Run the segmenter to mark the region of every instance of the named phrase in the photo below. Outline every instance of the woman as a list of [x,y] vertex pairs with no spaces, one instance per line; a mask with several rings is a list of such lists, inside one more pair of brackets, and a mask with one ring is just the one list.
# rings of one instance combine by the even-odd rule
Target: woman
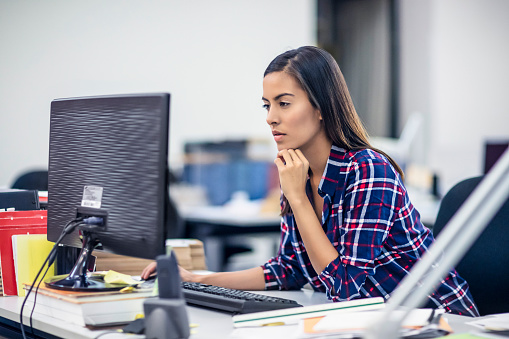
[[[278,148],[276,160],[282,193],[282,238],[278,254],[260,267],[234,272],[223,272],[206,275],[195,275],[181,268],[182,280],[247,290],[279,289],[283,290],[298,289],[309,283],[314,290],[325,292],[330,300],[337,301],[379,296],[387,298],[434,241],[430,231],[422,225],[402,182],[403,172],[389,156],[370,146],[367,134],[355,110],[342,74],[333,57],[325,51],[315,47],[307,46],[285,52],[274,59],[265,71],[263,82],[263,105],[267,112],[267,120]],[[441,308],[453,313],[475,316],[479,313],[464,281],[453,269],[430,297],[426,307]],[[146,278],[154,270],[154,266],[148,266],[141,276]]]

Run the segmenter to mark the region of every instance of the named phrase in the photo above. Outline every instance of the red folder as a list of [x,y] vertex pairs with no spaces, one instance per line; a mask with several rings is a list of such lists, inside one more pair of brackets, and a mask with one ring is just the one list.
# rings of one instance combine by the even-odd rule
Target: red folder
[[26,211],[0,212],[0,258],[2,283],[4,295],[17,295],[17,291],[15,271],[13,258],[12,239],[12,235],[23,234],[46,234],[47,230],[47,211],[43,210],[36,210],[34,211]]

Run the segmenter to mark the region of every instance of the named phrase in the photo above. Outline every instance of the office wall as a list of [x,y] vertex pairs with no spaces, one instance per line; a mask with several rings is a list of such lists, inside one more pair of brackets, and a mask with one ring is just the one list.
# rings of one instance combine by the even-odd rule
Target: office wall
[[[137,1],[129,0],[91,1],[0,1],[0,187],[8,185],[21,170],[46,166],[48,153],[49,108],[52,98],[117,93],[164,91],[172,92],[172,106],[170,149],[172,162],[178,164],[184,140],[235,138],[239,137],[270,138],[260,103],[262,72],[272,57],[288,48],[315,43],[315,9],[313,0],[209,1]],[[418,111],[426,115],[421,137],[414,156],[416,161],[429,167],[440,175],[444,192],[458,180],[482,173],[483,141],[490,138],[509,137],[509,114],[505,101],[509,68],[509,46],[506,42],[509,31],[509,22],[504,16],[509,10],[509,2],[505,0],[400,0],[401,28],[401,80],[400,111],[403,115],[402,124],[410,113]]]
[[424,1],[400,0],[401,20],[401,112],[407,115],[414,111],[421,111],[425,116],[422,139],[416,157],[440,176],[442,192],[446,192],[452,185],[464,178],[482,174],[484,161],[484,140],[502,138],[509,139],[509,107],[506,102],[509,74],[509,45],[506,40],[509,35],[509,21],[507,17],[509,2],[505,0],[430,0]]
[[106,1],[47,1],[0,1],[0,187],[10,185],[18,173],[27,169],[47,166],[49,130],[49,112],[51,100],[57,98],[105,94],[163,91],[171,92],[170,157],[172,164],[179,165],[183,143],[188,140],[239,138],[271,138],[261,106],[261,85],[263,70],[274,56],[288,49],[308,44],[315,44],[315,6],[313,0],[285,0],[231,1],[227,0],[159,1],[112,0]]

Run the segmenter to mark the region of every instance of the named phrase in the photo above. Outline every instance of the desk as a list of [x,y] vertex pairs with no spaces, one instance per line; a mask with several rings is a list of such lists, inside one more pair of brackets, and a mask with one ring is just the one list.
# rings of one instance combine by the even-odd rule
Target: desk
[[[196,332],[191,335],[190,339],[220,339],[236,337],[236,330],[234,330],[231,315],[224,313],[211,311],[189,306],[187,308],[190,323],[197,324]],[[102,334],[111,330],[92,330],[41,315],[34,315],[33,322],[38,334],[43,335],[47,338],[53,338],[57,337],[79,339],[86,339],[95,338]],[[300,291],[269,291],[257,292],[270,295],[293,299],[305,306],[310,305],[327,302],[326,297],[324,293],[314,292],[311,290],[304,289]],[[14,296],[9,297],[0,297],[0,326],[5,326],[5,324],[19,326],[19,312],[22,302],[22,298]],[[476,328],[465,323],[472,320],[473,318],[454,315],[445,315],[455,333],[480,332]],[[109,333],[101,336],[100,339],[135,338],[144,338],[144,336],[138,335],[129,335],[118,333]],[[281,328],[281,331],[287,330],[286,338],[292,338],[293,327],[286,326]],[[7,335],[5,328],[0,327],[0,336]],[[24,323],[28,325],[28,318],[25,318]],[[25,328],[26,331],[30,329]]]
[[[209,338],[228,338],[233,330],[233,322],[230,314],[212,311],[195,307],[189,306],[187,308],[190,323],[199,325],[196,329],[196,333],[190,337],[194,339]],[[34,327],[39,330],[49,334],[53,336],[65,338],[87,339],[96,337],[108,330],[92,330],[76,325],[71,324],[49,317],[41,315],[34,315],[33,319]],[[11,325],[19,324],[19,312],[23,298],[15,296],[0,297],[0,325],[4,325],[6,322]],[[270,295],[283,297],[296,300],[303,305],[309,305],[327,302],[327,299],[324,293],[316,293],[310,290],[303,290],[301,291],[287,291],[283,292],[275,291],[257,291],[257,293],[262,293]],[[104,339],[125,338],[129,336],[123,334],[109,334],[100,337]],[[144,336],[131,336],[128,338],[144,338]],[[29,324],[28,317],[25,317],[24,324]],[[0,327],[0,337],[5,331]],[[25,332],[30,330],[25,326]]]
[[228,207],[218,206],[203,206],[199,207],[184,208],[179,211],[186,222],[186,237],[199,239],[204,242],[205,255],[207,262],[208,269],[212,271],[224,271],[226,262],[225,249],[228,245],[243,244],[241,237],[260,235],[265,235],[267,240],[263,246],[254,250],[260,252],[260,262],[253,262],[251,266],[261,265],[271,257],[275,255],[280,236],[280,216],[276,214],[264,214],[260,213],[256,210],[240,212]]

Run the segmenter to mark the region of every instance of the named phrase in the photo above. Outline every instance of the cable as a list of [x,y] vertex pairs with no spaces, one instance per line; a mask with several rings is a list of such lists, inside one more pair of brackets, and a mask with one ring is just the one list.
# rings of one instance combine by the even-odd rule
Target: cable
[[[76,227],[82,225],[96,225],[104,226],[104,218],[102,217],[88,216],[90,217],[78,217],[68,222],[64,227],[58,239],[42,265],[33,282],[25,296],[20,313],[20,326],[23,338],[26,338],[23,321],[23,311],[27,300],[35,285],[37,285],[34,298],[33,307],[29,318],[32,335],[35,337],[32,320],[37,298],[38,289],[43,280],[56,258],[56,254],[58,246],[65,236],[73,232]],[[38,284],[37,281],[46,263],[47,267]]]
[[[20,315],[20,326],[22,333],[23,338],[27,338],[24,330],[23,317],[23,313],[24,307],[29,296],[32,291],[33,287],[37,284],[37,281],[41,273],[45,266],[50,260],[56,251],[57,246],[68,233],[71,225],[73,230],[75,226],[74,224],[78,221],[75,219],[69,222],[65,225],[63,230],[60,236],[45,260],[37,274],[34,280],[26,294],[21,308]],[[32,320],[30,315],[30,325],[32,328],[32,335],[33,333]],[[35,305],[35,298],[34,300],[34,305],[32,311],[33,312]],[[48,269],[50,267],[52,263],[48,265]],[[42,282],[42,277],[41,280]]]
[[111,330],[104,332],[95,337],[94,339],[97,339],[110,334],[115,334],[122,333],[122,331],[120,330]]
[[[36,285],[40,275],[46,264],[49,262],[48,268],[52,265],[56,257],[56,251],[57,247],[64,237],[72,232],[79,223],[84,219],[80,217],[81,218],[76,218],[68,222],[64,227],[60,236],[56,242],[42,265],[29,289],[26,294],[21,307],[20,316],[20,326],[23,338],[26,339],[23,321],[23,311],[28,297],[32,291],[34,285]],[[30,315],[30,326],[32,326],[31,317]],[[33,307],[35,308],[35,298]],[[33,327],[32,329],[32,335],[33,333]]]
[[39,287],[42,282],[48,271],[51,266],[51,264],[48,264],[45,271],[38,284],[37,285],[35,292],[34,299],[33,303],[34,305],[30,314],[30,316],[29,318],[31,331],[33,336],[35,337],[35,335],[33,329],[33,322],[32,324],[34,309],[35,311],[35,307],[37,300],[37,298]]

